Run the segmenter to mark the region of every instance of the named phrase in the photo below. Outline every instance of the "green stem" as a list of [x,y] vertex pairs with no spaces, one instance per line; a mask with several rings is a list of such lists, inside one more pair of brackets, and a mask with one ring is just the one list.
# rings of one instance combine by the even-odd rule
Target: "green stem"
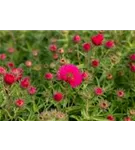
[[80,63],[80,59],[79,50],[79,45],[77,43],[76,47],[77,51],[77,58]]
[[87,116],[89,116],[89,112],[88,114],[89,110],[89,100],[87,98],[86,103],[86,112]]
[[59,102],[56,102],[56,108],[59,112],[61,109],[61,107]]
[[13,31],[9,31],[9,33],[14,43],[14,46],[16,46],[16,41],[15,37],[13,33]]
[[54,85],[52,80],[51,82],[50,80],[50,88],[52,88],[53,92],[53,94],[55,90],[53,86]]
[[7,96],[7,108],[10,113],[12,103],[11,96],[9,91],[9,87],[10,86],[6,85],[4,87],[5,92]]
[[87,61],[88,57],[86,52],[85,55],[85,64],[87,67],[88,59]]

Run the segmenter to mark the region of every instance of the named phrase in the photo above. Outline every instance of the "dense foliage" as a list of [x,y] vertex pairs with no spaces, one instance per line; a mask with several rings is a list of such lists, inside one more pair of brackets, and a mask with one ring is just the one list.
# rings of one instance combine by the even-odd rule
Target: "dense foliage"
[[71,120],[84,121],[86,120],[91,121],[114,120],[120,121],[124,120],[126,121],[135,120],[135,31],[0,31],[0,120],[20,121],[27,120]]

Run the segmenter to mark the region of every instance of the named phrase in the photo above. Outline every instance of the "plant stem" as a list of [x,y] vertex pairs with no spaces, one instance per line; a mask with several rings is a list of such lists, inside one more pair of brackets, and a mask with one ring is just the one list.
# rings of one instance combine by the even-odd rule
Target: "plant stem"
[[16,44],[16,40],[14,35],[12,31],[9,31],[9,33],[14,43],[15,46]]
[[86,112],[87,116],[89,116],[89,112],[88,114],[89,110],[89,100],[87,98],[86,103]]
[[7,96],[7,107],[9,108],[7,108],[10,113],[10,111],[11,107],[10,107],[12,103],[11,97],[9,91],[9,86],[6,86],[5,84],[4,89]]
[[77,51],[76,49],[77,53],[77,58],[79,62],[80,62],[79,49],[78,43],[76,46]]

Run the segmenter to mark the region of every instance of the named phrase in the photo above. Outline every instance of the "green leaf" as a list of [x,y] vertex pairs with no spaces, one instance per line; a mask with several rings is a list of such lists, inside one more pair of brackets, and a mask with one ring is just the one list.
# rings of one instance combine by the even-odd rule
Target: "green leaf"
[[81,121],[81,118],[79,116],[71,115],[70,117],[76,120],[77,121]]
[[112,36],[109,34],[104,34],[104,38],[110,38]]
[[101,117],[91,117],[91,120],[96,121],[109,121],[105,118]]
[[84,64],[81,64],[77,66],[80,70],[81,69],[86,68]]

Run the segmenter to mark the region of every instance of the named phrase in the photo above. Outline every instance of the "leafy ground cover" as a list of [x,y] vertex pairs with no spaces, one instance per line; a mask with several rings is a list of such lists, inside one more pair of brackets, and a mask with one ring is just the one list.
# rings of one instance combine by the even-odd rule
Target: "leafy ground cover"
[[112,121],[128,121],[135,120],[135,31],[0,31],[0,120],[2,121],[6,120],[13,121],[45,121],[49,120],[66,121],[70,120],[73,121],[103,121],[107,120]]

